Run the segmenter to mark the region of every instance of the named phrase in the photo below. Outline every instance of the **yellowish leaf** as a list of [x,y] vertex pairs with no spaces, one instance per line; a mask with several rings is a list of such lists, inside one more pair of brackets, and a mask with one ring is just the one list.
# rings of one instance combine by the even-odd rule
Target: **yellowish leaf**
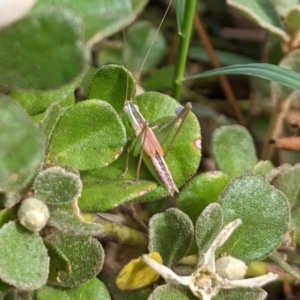
[[[123,268],[119,273],[116,278],[116,283],[117,287],[121,290],[132,290],[141,288],[151,284],[157,280],[159,276],[156,272],[151,269],[148,265],[143,262],[141,256],[139,258],[132,260],[126,265]],[[158,252],[155,252],[148,254],[149,257],[162,264],[162,258]]]

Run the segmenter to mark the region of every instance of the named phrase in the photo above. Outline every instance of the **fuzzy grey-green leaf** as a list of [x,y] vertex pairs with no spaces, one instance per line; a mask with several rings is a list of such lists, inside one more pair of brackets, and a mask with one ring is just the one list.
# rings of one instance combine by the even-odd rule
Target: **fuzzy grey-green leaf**
[[54,130],[47,157],[47,161],[53,163],[60,165],[67,165],[80,170],[87,170],[96,169],[107,165],[116,160],[126,142],[126,131],[123,124],[114,109],[106,102],[98,100],[88,100],[74,105],[66,111],[57,124]]
[[51,282],[52,284],[57,285],[64,287],[73,287],[85,282],[91,279],[97,275],[101,269],[103,264],[104,258],[104,251],[100,243],[95,239],[89,236],[71,235],[66,234],[62,233],[58,233],[48,238],[48,240],[57,246],[66,256],[70,261],[71,265],[72,273],[69,275],[62,273],[60,277],[61,283]]
[[47,203],[51,203],[55,204],[64,203],[75,200],[77,200],[81,193],[82,187],[82,183],[79,175],[69,172],[64,169],[60,167],[52,167],[41,171],[36,178],[33,186],[35,193],[35,197]]
[[49,224],[50,225],[58,229],[63,232],[70,234],[79,235],[88,235],[86,236],[95,235],[100,236],[103,228],[101,225],[89,222],[84,221],[83,217],[81,216],[78,208],[76,202],[60,204],[57,205],[55,204],[49,204],[48,206],[50,211],[50,215]]
[[86,282],[75,287],[71,289],[58,288],[54,287],[46,286],[42,288],[37,291],[37,300],[55,300],[59,299],[68,300],[82,300],[86,299],[93,300],[109,300],[111,299],[107,290],[106,285],[97,278],[93,278]]
[[219,196],[229,181],[229,177],[225,173],[218,171],[208,172],[195,177],[186,184],[178,196],[176,203],[176,207],[187,214],[193,222],[194,224],[202,211],[212,202],[217,202]]
[[119,0],[101,1],[86,1],[64,0],[65,1],[55,0],[50,1],[44,0],[39,0],[34,9],[39,11],[59,6],[60,7],[64,7],[73,11],[83,20],[85,27],[85,35],[87,39],[94,40],[95,43],[105,36],[115,33],[134,20],[137,13],[146,5],[146,0],[133,1],[127,0],[117,1]]
[[0,44],[8,46],[0,48],[0,85],[9,88],[13,95],[30,114],[36,114],[45,110],[52,102],[64,99],[74,90],[79,80],[83,73],[89,58],[89,54],[83,42],[83,33],[81,20],[68,10],[58,9],[46,11],[37,14],[33,14],[1,31],[0,40]]
[[271,33],[276,35],[286,42],[289,41],[289,37],[287,33],[283,30],[281,22],[279,17],[274,6],[270,1],[252,0],[251,1],[245,0],[227,0],[228,4],[237,10],[243,15],[245,15],[248,19]]
[[255,260],[263,259],[277,248],[286,233],[288,229],[290,218],[290,209],[288,201],[284,194],[266,182],[261,176],[251,175],[244,175],[233,180],[226,188],[222,194],[219,202],[222,208],[224,220],[224,225],[239,218],[242,220],[242,225],[235,230],[228,240],[218,251],[219,254],[225,252],[229,255],[247,262]]
[[122,66],[118,65],[107,65],[102,67],[98,70],[94,76],[89,88],[88,97],[91,99],[100,99],[110,103],[117,112],[122,112],[124,104],[126,99],[132,99],[135,94],[136,83],[134,78],[132,74],[126,69]]
[[30,232],[22,227],[16,222],[16,221],[12,221],[5,224],[0,230],[0,246],[1,250],[0,257],[0,278],[5,282],[15,287],[20,290],[32,290],[37,289],[46,284],[49,270],[49,258],[47,254],[47,251],[40,236],[36,233]]
[[191,294],[190,292],[177,286],[169,284],[165,284],[165,285],[158,286],[149,297],[148,300],[179,300],[177,299],[184,300],[188,300],[195,299]]
[[198,249],[199,256],[200,260],[203,254],[207,252],[212,243],[223,227],[223,215],[221,206],[217,203],[213,203],[208,205],[201,214],[198,218],[195,225],[195,236]]
[[289,201],[291,207],[292,207],[296,200],[299,192],[300,186],[299,187],[300,175],[300,164],[297,164],[293,166],[293,167],[281,170],[279,174],[271,181],[271,184],[284,193],[287,197]]
[[162,213],[156,214],[150,219],[149,226],[149,252],[159,252],[163,260],[163,264],[168,266],[172,265],[182,258],[187,252],[192,240],[194,228],[192,222],[186,214],[175,208],[171,208]]
[[260,161],[254,166],[253,170],[253,174],[258,175],[264,176],[268,173],[273,169],[275,168],[271,161],[267,160],[268,161]]
[[212,300],[239,300],[243,299],[252,300],[262,300],[266,298],[267,294],[267,292],[260,288],[252,288],[248,287],[250,288],[245,288],[225,289],[221,289],[218,294],[214,297],[213,296]]
[[[197,170],[200,162],[201,154],[201,136],[199,123],[195,115],[191,111],[185,121],[169,153],[165,160],[176,184],[178,188],[184,184]],[[166,95],[155,92],[147,92],[134,98],[134,103],[138,105],[140,111],[146,120],[150,122],[150,124],[171,117],[176,117],[176,111],[180,106],[176,100]],[[161,197],[166,195],[166,193],[161,193],[165,190],[161,187],[143,196],[141,200],[146,201],[162,198]],[[170,137],[174,135],[175,128],[169,138],[162,146],[165,150],[170,141]]]
[[228,126],[223,126],[215,130],[213,134],[212,141],[212,151],[217,164],[220,169],[221,170],[232,178],[252,171],[257,159],[256,157],[254,145],[252,138],[248,131],[243,127],[239,125],[232,125]]
[[13,99],[3,95],[0,95],[0,145],[0,186],[3,191],[20,191],[29,182],[37,168],[43,161],[46,145],[46,141],[44,136],[41,131],[37,128],[33,122],[21,106]]

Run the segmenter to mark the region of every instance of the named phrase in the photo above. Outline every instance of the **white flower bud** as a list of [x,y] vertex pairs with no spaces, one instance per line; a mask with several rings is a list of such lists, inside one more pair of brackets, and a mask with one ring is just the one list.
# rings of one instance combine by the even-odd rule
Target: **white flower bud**
[[39,232],[46,224],[48,220],[50,215],[49,212],[47,205],[43,202],[42,201],[35,198],[26,198],[22,203],[18,211],[18,217],[21,224],[26,228],[31,231]]
[[225,256],[218,259],[215,264],[216,270],[219,276],[225,279],[234,280],[243,279],[245,276],[248,267],[247,266],[244,262],[231,256]]

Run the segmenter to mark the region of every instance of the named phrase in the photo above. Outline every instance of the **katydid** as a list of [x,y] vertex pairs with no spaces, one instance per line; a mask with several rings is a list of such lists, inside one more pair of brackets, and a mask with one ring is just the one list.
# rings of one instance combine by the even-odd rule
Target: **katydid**
[[[137,179],[139,176],[139,170],[142,159],[154,177],[163,185],[170,195],[174,196],[174,193],[178,191],[164,158],[164,153],[158,140],[152,129],[142,115],[137,106],[130,100],[126,100],[123,110],[129,124],[134,132],[135,137],[130,148],[134,156],[140,155],[137,173]],[[174,142],[178,132],[191,109],[191,104],[187,103],[185,107],[181,110],[173,121],[165,127],[166,131],[166,136],[168,135],[179,119],[181,122],[168,147],[166,153],[167,153]]]
[[[164,128],[164,140],[169,135],[179,119],[181,122],[168,147],[165,153],[165,155],[159,142],[152,129],[140,112],[138,107],[134,104],[132,100],[126,100],[124,106],[123,110],[126,116],[127,122],[134,132],[135,137],[129,149],[131,150],[134,156],[140,155],[137,171],[137,179],[139,176],[139,172],[142,159],[152,174],[165,188],[172,197],[176,191],[178,193],[178,189],[175,184],[164,158],[167,154],[173,144],[178,133],[191,108],[191,104],[187,103],[185,107],[177,114],[177,117]],[[139,74],[140,74],[155,39],[156,35],[155,35],[141,67]],[[173,0],[171,0],[158,28],[157,34],[164,20]],[[128,87],[128,77],[127,79],[127,89]]]

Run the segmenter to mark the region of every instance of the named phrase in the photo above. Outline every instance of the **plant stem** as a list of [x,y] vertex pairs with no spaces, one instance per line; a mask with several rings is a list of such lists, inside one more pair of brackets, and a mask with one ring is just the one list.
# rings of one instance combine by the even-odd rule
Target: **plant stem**
[[296,279],[299,280],[300,277],[297,271],[294,269],[286,262],[281,258],[277,251],[274,251],[273,253],[269,255],[269,258],[279,265],[283,270],[292,276]]
[[180,99],[182,87],[182,81],[184,77],[185,68],[188,51],[191,35],[193,27],[193,18],[196,8],[197,0],[186,0],[185,5],[183,17],[181,24],[181,28],[179,28],[179,40],[177,52],[176,57],[173,79],[172,95],[178,102]]
[[[201,21],[200,17],[195,12],[194,18],[194,22],[196,30],[200,39],[201,40],[206,51],[214,68],[220,68],[221,66],[218,60],[211,42],[207,34],[203,24]],[[240,111],[239,105],[237,103],[234,93],[226,76],[220,74],[219,79],[220,83],[225,95],[226,95],[227,99],[233,110],[236,118],[241,125],[246,126],[246,123],[243,116]]]
[[111,221],[103,218],[96,214],[86,213],[81,213],[84,219],[94,223],[101,224],[103,228],[97,237],[98,238],[108,240],[120,244],[124,244],[130,246],[137,247],[142,250],[147,250],[148,244],[148,240],[147,235],[139,231],[132,229],[123,225],[118,224]]

